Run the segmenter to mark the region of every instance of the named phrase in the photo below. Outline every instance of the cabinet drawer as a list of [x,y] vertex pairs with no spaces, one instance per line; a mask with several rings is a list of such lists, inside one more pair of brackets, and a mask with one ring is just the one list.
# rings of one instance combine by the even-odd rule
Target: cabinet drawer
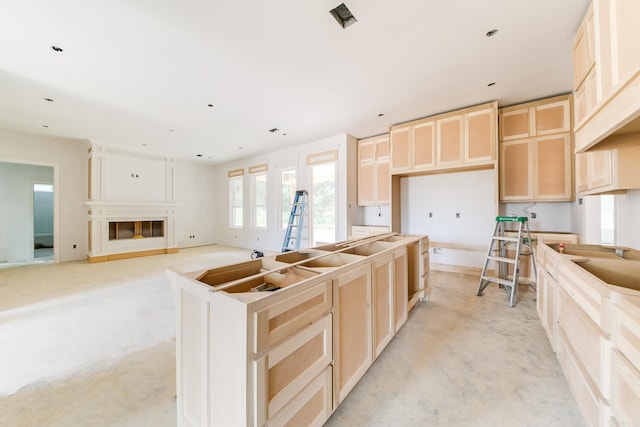
[[[614,345],[635,368],[640,370],[640,317],[632,314],[628,311],[618,306],[614,317],[612,329],[612,338]],[[635,313],[639,315],[640,313]]]
[[562,289],[559,292],[558,325],[569,342],[571,347],[575,352],[575,357],[583,366],[585,375],[591,379],[605,397],[608,397],[608,371],[611,343],[598,327]]
[[612,291],[608,286],[574,263],[567,260],[561,260],[560,263],[558,283],[561,289],[571,296],[576,303],[596,324],[604,333],[608,334],[611,329],[611,299]]
[[275,427],[317,426],[322,426],[332,413],[332,367],[328,366],[324,371],[309,384],[290,402],[280,411],[275,415],[269,419],[266,425]]
[[[571,348],[567,343],[567,338],[560,329],[559,333],[558,348],[557,355],[568,383],[572,391],[577,404],[589,425],[594,427],[602,425],[609,425],[608,421],[611,411],[607,402],[602,398],[598,392],[585,377],[575,358],[575,354]],[[604,423],[605,419],[608,422]]]
[[259,353],[297,331],[330,311],[332,303],[332,282],[329,280],[315,285],[303,291],[294,294],[288,297],[284,294],[282,300],[271,304],[267,307],[254,313],[255,336],[254,343],[254,353]]
[[255,376],[254,380],[256,401],[256,417],[258,425],[262,425],[266,419],[279,411],[298,394],[329,365],[332,359],[332,315],[329,314],[304,329],[297,334],[268,351],[266,355],[254,362]]
[[625,426],[636,426],[640,425],[640,372],[630,364],[628,360],[615,349],[612,353],[611,377],[611,405],[614,416],[620,425]]

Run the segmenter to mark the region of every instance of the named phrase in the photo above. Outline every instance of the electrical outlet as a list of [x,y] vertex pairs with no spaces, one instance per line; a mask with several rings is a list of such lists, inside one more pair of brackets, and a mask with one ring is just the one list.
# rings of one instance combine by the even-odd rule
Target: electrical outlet
[[460,219],[459,218],[461,217],[460,214],[461,213],[456,213],[456,218]]
[[76,249],[77,247],[77,245],[75,244],[73,244],[73,249]]
[[537,217],[537,214],[534,212],[531,213],[531,218],[534,219]]
[[429,212],[428,215],[429,218],[432,218],[433,217],[433,213],[431,212]]
[[434,247],[433,249],[433,253],[436,254],[442,254],[442,248]]

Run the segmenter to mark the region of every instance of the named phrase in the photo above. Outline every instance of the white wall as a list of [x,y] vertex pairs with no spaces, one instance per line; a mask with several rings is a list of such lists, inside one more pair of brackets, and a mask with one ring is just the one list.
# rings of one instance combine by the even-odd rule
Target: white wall
[[[336,240],[346,240],[352,223],[359,221],[356,194],[356,139],[346,134],[340,134],[332,137],[218,166],[216,174],[216,203],[218,207],[216,221],[216,243],[233,246],[280,252],[286,231],[280,227],[280,174],[283,169],[293,166],[297,167],[297,190],[310,190],[310,168],[307,164],[307,155],[335,149],[338,149],[337,179],[336,188],[337,193]],[[259,230],[251,228],[250,203],[250,178],[247,168],[265,163],[268,164],[267,182],[268,189],[267,200],[267,229]],[[229,226],[229,206],[228,171],[243,168],[245,170],[243,191],[245,212],[243,229],[234,229]],[[308,239],[308,215],[305,215],[305,226],[301,243],[301,247],[311,246]]]
[[[177,215],[177,241],[179,247],[188,247],[214,244],[216,240],[216,222],[221,208],[216,199],[217,184],[216,167],[207,164],[184,161],[176,161],[176,200],[178,204]],[[226,209],[228,204],[224,204],[221,209]]]
[[[500,205],[500,215],[506,215],[527,216],[529,225],[530,231],[563,232],[575,232],[573,222],[574,222],[572,210],[573,202],[538,202],[532,203],[527,202],[523,203],[504,203]],[[536,218],[532,218],[531,213],[536,213]]]
[[617,244],[621,246],[627,246],[636,249],[640,249],[640,226],[638,222],[640,221],[640,190],[629,190],[627,194],[617,196],[617,204],[618,212],[617,219],[618,223],[617,238]]
[[56,261],[68,261],[85,259],[87,252],[87,219],[86,208],[82,205],[87,198],[87,154],[88,142],[79,140],[56,138],[30,134],[4,129],[0,129],[0,161],[54,167],[55,228],[54,233],[54,252]]
[[[483,245],[488,248],[495,223],[497,205],[496,170],[487,170],[462,172],[410,177],[401,179],[401,232],[413,234],[427,234],[431,242],[453,243],[469,245]],[[432,244],[431,262],[445,264],[474,267],[482,267],[487,251],[471,251],[442,248],[439,253],[434,253],[433,249],[436,245]],[[456,218],[456,213],[460,213],[460,218]]]
[[[13,262],[33,259],[34,255],[33,237],[34,233],[34,202],[32,189],[34,181],[44,182],[53,181],[53,167],[39,166],[25,164],[0,162],[0,199],[2,207],[0,211],[0,262]],[[53,233],[53,222],[51,221],[50,233]]]

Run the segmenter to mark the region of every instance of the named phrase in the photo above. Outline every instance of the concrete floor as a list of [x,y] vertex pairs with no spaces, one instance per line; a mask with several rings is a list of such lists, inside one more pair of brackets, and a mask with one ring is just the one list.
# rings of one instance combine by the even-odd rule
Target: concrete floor
[[[172,295],[164,271],[169,265],[183,271],[192,271],[249,259],[250,251],[216,246],[186,249],[174,254],[96,264],[82,262],[28,266],[0,270],[0,393],[0,415],[2,426],[175,426],[175,317]],[[432,271],[432,300],[418,304],[411,312],[408,321],[326,424],[330,426],[580,426],[585,425],[535,312],[535,293],[526,286],[520,288],[520,299],[516,308],[508,308],[506,294],[492,284],[481,297],[476,297],[477,277]]]

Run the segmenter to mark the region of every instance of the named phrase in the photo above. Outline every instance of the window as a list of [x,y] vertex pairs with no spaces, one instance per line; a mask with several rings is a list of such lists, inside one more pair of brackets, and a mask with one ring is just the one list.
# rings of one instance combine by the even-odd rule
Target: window
[[284,230],[288,226],[289,218],[296,190],[296,169],[289,169],[281,171],[281,226]]
[[251,184],[253,196],[253,227],[261,229],[267,229],[267,172],[252,174],[251,179]]
[[243,177],[244,169],[229,172],[229,183],[230,205],[230,226],[234,228],[243,228],[243,221],[244,212],[243,205]]
[[615,200],[614,195],[600,195],[600,243],[604,245],[615,245]]
[[336,236],[336,161],[333,162],[320,164],[311,166],[311,174],[312,198],[311,202],[313,238],[314,246],[320,242],[327,243],[335,242]]

